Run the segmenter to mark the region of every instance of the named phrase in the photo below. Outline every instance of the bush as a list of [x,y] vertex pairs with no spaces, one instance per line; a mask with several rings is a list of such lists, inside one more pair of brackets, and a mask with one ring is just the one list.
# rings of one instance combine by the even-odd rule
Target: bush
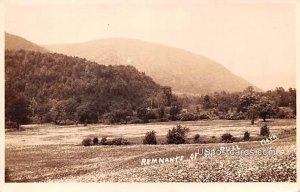
[[231,115],[227,114],[225,117],[225,119],[228,120],[242,120],[246,119],[243,113],[237,113],[233,114],[229,114]]
[[122,138],[116,138],[112,140],[111,143],[113,145],[128,145],[129,143],[126,139]]
[[244,134],[244,136],[243,140],[248,141],[250,138],[250,134],[247,130]]
[[234,140],[232,135],[230,133],[226,133],[221,136],[222,140],[223,141],[228,142],[232,142]]
[[85,146],[91,146],[92,144],[92,140],[89,138],[85,138],[84,140],[83,138],[82,145]]
[[260,131],[260,135],[267,137],[270,135],[269,127],[266,125],[265,125],[261,127]]
[[288,107],[280,107],[276,115],[274,116],[281,119],[291,118],[295,118],[295,115],[292,109]]
[[152,119],[157,119],[157,116],[155,112],[153,111],[148,111],[147,113],[147,117],[149,120]]
[[200,143],[200,135],[198,134],[197,133],[194,137],[194,143]]
[[156,134],[155,131],[151,131],[147,132],[143,141],[143,144],[153,144],[153,145],[157,144],[156,138]]
[[107,143],[107,137],[103,137],[100,142],[100,145],[106,145]]
[[173,127],[173,129],[168,131],[167,138],[167,143],[170,144],[182,144],[186,143],[186,134],[187,134],[189,130],[187,127],[183,127],[180,125],[175,126],[177,127]]
[[180,118],[180,121],[196,121],[197,120],[197,116],[196,116],[192,114],[188,113],[186,114],[182,114]]
[[98,140],[99,142],[98,137],[94,137],[96,138],[93,138],[93,143],[94,145],[98,145]]
[[201,114],[199,117],[200,120],[207,120],[211,118],[209,116],[205,114]]
[[279,110],[279,112],[277,114],[277,118],[283,119],[287,118],[287,115],[285,111],[281,110]]
[[215,136],[211,136],[210,140],[207,141],[209,142],[216,143],[217,141],[217,137]]

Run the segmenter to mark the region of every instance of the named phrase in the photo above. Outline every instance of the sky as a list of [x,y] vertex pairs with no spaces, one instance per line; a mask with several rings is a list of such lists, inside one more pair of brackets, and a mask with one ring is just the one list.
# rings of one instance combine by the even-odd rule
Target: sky
[[283,1],[188,1],[173,0],[159,1],[142,0],[138,1],[131,0],[115,1],[76,1],[76,3],[66,3],[67,1],[51,3],[32,1],[7,1],[5,8],[5,31],[20,36],[38,44],[55,44],[81,42],[112,37],[132,38],[172,46],[190,51],[218,62],[235,74],[244,78],[256,86],[266,90],[281,86],[285,88],[296,87],[296,7],[294,3],[282,3]]

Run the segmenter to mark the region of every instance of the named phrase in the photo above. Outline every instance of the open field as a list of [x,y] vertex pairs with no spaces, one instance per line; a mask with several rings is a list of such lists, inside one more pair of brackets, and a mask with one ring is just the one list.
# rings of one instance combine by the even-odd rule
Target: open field
[[[145,132],[152,130],[156,131],[162,142],[168,130],[177,124],[185,125],[190,128],[188,137],[192,137],[198,133],[202,136],[209,137],[214,136],[219,137],[224,133],[228,132],[237,137],[241,137],[245,131],[249,131],[252,137],[258,136],[260,126],[264,123],[260,122],[251,126],[249,121],[209,121],[187,122],[175,122],[135,125],[99,125],[58,127],[53,125],[26,126],[25,131],[6,131],[6,143],[5,162],[10,172],[11,180],[17,182],[65,182],[69,181],[86,182],[174,182],[229,182],[234,181],[238,182],[267,181],[296,181],[296,149],[295,120],[274,120],[268,123],[271,133],[276,135],[280,138],[268,146],[262,146],[259,141],[227,143],[193,144],[181,145],[159,145],[153,146],[140,144]],[[276,154],[272,156],[229,156],[223,155],[211,157],[199,156],[194,162],[190,158],[191,154],[203,148],[212,148],[217,149],[221,146],[238,146],[242,149],[252,149],[256,150],[269,148],[276,150]],[[100,137],[105,136],[109,138],[118,137],[124,137],[137,145],[121,146],[100,146],[84,147],[79,145],[83,138],[93,135]],[[162,164],[146,165],[141,165],[142,159],[151,158],[166,158],[184,156],[183,161]]]

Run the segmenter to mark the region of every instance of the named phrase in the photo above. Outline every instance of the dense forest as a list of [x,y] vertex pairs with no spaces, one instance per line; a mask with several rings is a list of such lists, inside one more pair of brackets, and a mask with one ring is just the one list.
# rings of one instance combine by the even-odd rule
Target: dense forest
[[76,57],[69,57],[62,54],[44,53],[21,50],[17,51],[5,50],[5,119],[7,124],[15,123],[17,127],[21,124],[26,123],[44,123],[53,122],[57,124],[90,123],[97,123],[103,121],[113,122],[130,121],[136,111],[144,112],[139,108],[147,106],[171,105],[173,96],[169,87],[162,87],[154,82],[151,78],[140,72],[131,66],[105,66]]
[[132,66],[115,65],[106,66],[80,58],[53,53],[44,53],[21,50],[5,50],[5,115],[6,127],[18,127],[22,124],[31,123],[54,123],[60,125],[83,123],[144,123],[158,121],[191,121],[207,119],[222,119],[233,120],[250,119],[252,124],[258,117],[264,121],[268,118],[296,118],[296,89],[291,88],[287,90],[281,87],[265,92],[258,92],[251,86],[241,92],[218,92],[197,96],[173,95],[171,87],[160,86],[144,73],[138,71]]

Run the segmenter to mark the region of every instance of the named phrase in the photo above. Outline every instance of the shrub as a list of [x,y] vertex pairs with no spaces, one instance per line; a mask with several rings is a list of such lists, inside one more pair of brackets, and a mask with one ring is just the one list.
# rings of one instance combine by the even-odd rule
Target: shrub
[[244,136],[243,140],[247,141],[246,140],[248,141],[250,138],[250,134],[247,130],[244,134]]
[[228,142],[232,142],[233,141],[233,137],[230,133],[226,133],[221,136],[222,140],[223,141]]
[[92,140],[89,138],[85,138],[84,140],[83,138],[82,145],[85,146],[91,146],[92,144]]
[[208,140],[208,142],[215,143],[217,142],[217,137],[215,136],[211,136],[210,140]]
[[113,145],[128,145],[129,143],[126,139],[122,138],[116,138],[112,140],[111,143]]
[[180,118],[181,121],[196,121],[197,120],[197,116],[196,116],[192,114],[188,113],[186,114],[182,114]]
[[143,141],[143,144],[155,144],[153,145],[157,144],[156,138],[156,134],[155,131],[151,131],[147,132]]
[[106,145],[107,143],[107,137],[103,137],[100,142],[101,145]]
[[153,111],[148,111],[147,114],[147,118],[150,119],[157,119],[157,116],[155,112]]
[[209,116],[205,114],[201,114],[199,117],[200,120],[207,120],[211,118]]
[[198,134],[197,133],[194,137],[194,143],[199,143],[200,141],[200,135]]
[[244,114],[242,113],[236,113],[234,114],[229,114],[231,115],[227,114],[225,117],[225,119],[230,120],[244,120],[245,118]]
[[260,131],[260,135],[267,137],[270,135],[269,127],[266,125],[265,125],[261,127]]
[[189,130],[187,127],[183,127],[180,125],[175,126],[177,127],[173,127],[173,129],[168,131],[167,138],[167,143],[170,144],[182,144],[186,143],[186,134],[187,134]]
[[98,145],[98,140],[99,142],[98,137],[94,137],[96,138],[93,138],[93,143],[94,145]]

